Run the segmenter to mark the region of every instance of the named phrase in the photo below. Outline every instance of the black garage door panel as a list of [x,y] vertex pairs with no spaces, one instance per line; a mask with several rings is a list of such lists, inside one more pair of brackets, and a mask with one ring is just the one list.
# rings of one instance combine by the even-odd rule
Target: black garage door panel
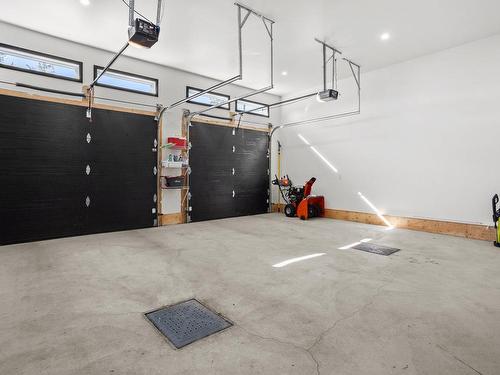
[[88,227],[91,232],[123,230],[148,227],[152,226],[156,214],[152,209],[157,207],[153,199],[157,191],[157,178],[153,170],[157,163],[154,142],[157,135],[157,128],[152,118],[134,114],[105,111],[97,111],[93,115],[92,129],[91,156],[90,164],[91,168],[89,195],[91,202],[89,209],[89,220]]
[[268,170],[268,133],[244,129],[235,129],[231,127],[212,125],[200,123],[192,123],[190,130],[190,141],[192,145],[190,152],[190,159],[191,173],[190,177],[191,209],[191,222],[265,213],[268,212],[268,185],[269,181]]
[[[85,107],[0,95],[0,184],[2,191],[0,198],[0,244],[23,242],[146,226],[146,216],[150,227],[153,223],[151,211],[154,206],[152,197],[156,190],[156,179],[151,170],[156,163],[156,153],[152,151],[152,143],[156,137],[156,124],[151,117],[94,109],[92,124],[85,116]],[[124,141],[119,133],[127,134],[127,140],[133,139],[143,147],[142,152],[127,153],[127,148],[135,147]],[[140,194],[140,199],[125,200],[125,196],[133,197]],[[87,207],[86,196],[91,198],[91,205]],[[85,172],[88,164],[91,168],[90,176]],[[87,134],[91,134],[91,141],[87,143]],[[123,206],[127,207],[127,214],[123,214]],[[150,175],[145,178],[146,172],[140,173],[147,169]],[[91,219],[99,222],[91,224]]]
[[227,198],[232,196],[232,167],[230,161],[233,154],[232,143],[233,136],[230,128],[226,127],[192,123],[190,130],[190,141],[193,147],[190,152],[190,166],[191,170],[190,181],[190,190],[191,196],[190,205],[193,209],[191,216],[191,221],[200,221],[223,218],[234,216],[234,201]]
[[75,235],[81,232],[85,219],[85,205],[84,192],[87,187],[85,168],[82,164],[82,155],[86,155],[85,128],[85,108],[6,96],[0,96],[0,184],[2,193],[0,197],[0,244],[29,241],[45,238]]

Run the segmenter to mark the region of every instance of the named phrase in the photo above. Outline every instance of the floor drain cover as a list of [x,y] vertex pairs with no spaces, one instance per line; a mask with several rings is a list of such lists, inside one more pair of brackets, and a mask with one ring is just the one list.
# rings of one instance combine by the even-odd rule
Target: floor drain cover
[[192,299],[145,314],[155,327],[178,349],[183,347],[196,341],[232,326],[230,322],[206,307],[194,299]]
[[387,256],[399,251],[401,249],[388,247],[370,243],[362,243],[360,244],[355,246],[352,248],[359,250],[376,254],[381,255]]

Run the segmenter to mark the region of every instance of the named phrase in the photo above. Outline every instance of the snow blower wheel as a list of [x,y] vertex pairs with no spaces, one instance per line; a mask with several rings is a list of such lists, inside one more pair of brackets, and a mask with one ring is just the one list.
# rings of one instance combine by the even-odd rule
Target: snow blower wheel
[[285,207],[284,212],[287,217],[294,217],[296,213],[295,206],[291,204],[287,204]]

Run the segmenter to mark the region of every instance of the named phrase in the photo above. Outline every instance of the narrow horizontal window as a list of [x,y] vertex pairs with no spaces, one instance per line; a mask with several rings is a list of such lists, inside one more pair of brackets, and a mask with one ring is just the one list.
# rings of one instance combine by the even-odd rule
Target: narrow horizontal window
[[[214,106],[218,104],[220,108],[229,110],[230,108],[229,102],[224,105],[219,105],[230,100],[230,96],[213,92],[209,92],[188,101],[188,103],[192,103],[207,106]],[[186,98],[194,95],[204,91],[204,90],[191,87],[187,86],[186,89]]]
[[80,82],[82,82],[82,63],[80,62],[59,57],[25,49],[0,43],[0,67],[51,77]]
[[[111,69],[108,69],[99,79],[95,84],[98,86],[116,89],[136,93],[154,96],[158,96],[158,80],[153,78],[125,72]],[[104,67],[94,66],[94,80],[103,71]]]
[[269,106],[263,103],[255,102],[247,100],[237,100],[236,103],[236,112],[246,112],[254,115],[266,117],[269,117]]

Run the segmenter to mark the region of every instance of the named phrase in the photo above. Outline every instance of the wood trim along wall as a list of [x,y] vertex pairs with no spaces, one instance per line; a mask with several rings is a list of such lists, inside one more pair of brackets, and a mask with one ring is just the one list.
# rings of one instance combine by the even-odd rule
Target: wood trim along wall
[[[85,100],[80,100],[66,99],[35,94],[12,90],[0,89],[0,95],[4,95],[35,100],[59,103],[78,106],[87,107],[89,101]],[[108,105],[102,104],[93,104],[91,107],[101,109],[122,112],[137,114],[149,116],[156,116],[156,112],[151,111],[147,111],[129,108]]]
[[[225,126],[229,127],[234,128],[238,125],[233,121],[229,121],[217,120],[205,117],[202,115],[199,116],[191,120],[191,122],[195,122],[212,125]],[[269,133],[269,128],[260,127],[256,125],[257,126],[247,125],[240,125],[240,128],[251,130],[259,131],[267,133]]]
[[[187,219],[189,200],[189,181],[190,169],[187,169],[183,174],[185,180],[185,185],[187,185],[188,189],[181,189],[181,202],[180,206],[181,214],[181,222],[186,224]],[[182,118],[181,125],[181,137],[185,138],[189,141],[188,129],[189,125],[189,121],[188,117],[184,114]],[[189,144],[188,146],[188,150],[182,150],[181,153],[184,161],[187,157],[189,163]]]
[[[440,234],[448,235],[473,239],[489,241],[494,241],[496,233],[494,227],[475,224],[469,224],[436,220],[402,217],[386,215],[384,217],[393,225],[397,228]],[[356,222],[375,225],[385,225],[379,217],[375,214],[351,211],[332,209],[325,209],[325,217],[333,219]],[[273,203],[273,212],[278,212],[279,206]],[[281,204],[281,209],[285,205]]]
[[184,219],[183,215],[180,211],[179,213],[167,214],[159,215],[159,225],[162,226],[178,224],[180,224],[184,223]]

